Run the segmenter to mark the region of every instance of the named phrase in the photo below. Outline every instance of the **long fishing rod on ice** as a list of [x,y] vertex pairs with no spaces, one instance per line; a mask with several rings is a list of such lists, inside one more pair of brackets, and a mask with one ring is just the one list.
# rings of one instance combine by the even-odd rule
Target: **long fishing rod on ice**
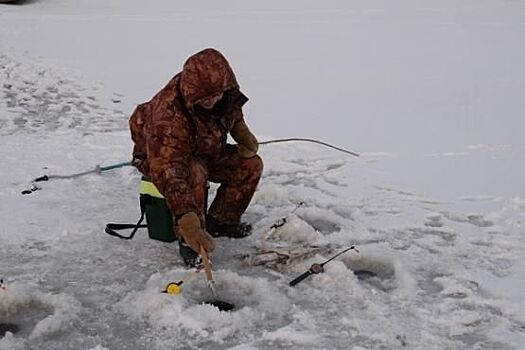
[[[42,188],[36,184],[40,182],[48,181],[54,179],[70,179],[95,173],[100,174],[103,172],[131,165],[132,161],[127,161],[105,166],[96,165],[94,169],[89,170],[77,173],[63,175],[61,174],[57,174],[43,175],[32,180],[31,183],[31,188],[22,191],[21,193],[25,195],[30,194],[41,189]],[[357,157],[361,156],[359,154],[340,147],[335,146],[328,143],[313,139],[305,138],[287,138],[285,139],[276,139],[259,142],[259,145],[264,145],[288,142],[309,142],[325,146],[343,153]]]

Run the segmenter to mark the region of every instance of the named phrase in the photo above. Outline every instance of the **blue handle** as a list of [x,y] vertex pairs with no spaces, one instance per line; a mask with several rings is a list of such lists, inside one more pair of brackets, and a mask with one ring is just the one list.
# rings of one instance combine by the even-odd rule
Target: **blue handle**
[[131,165],[131,161],[127,161],[129,162],[124,162],[115,164],[102,167],[100,167],[100,171],[106,171],[122,167],[126,166],[130,166]]

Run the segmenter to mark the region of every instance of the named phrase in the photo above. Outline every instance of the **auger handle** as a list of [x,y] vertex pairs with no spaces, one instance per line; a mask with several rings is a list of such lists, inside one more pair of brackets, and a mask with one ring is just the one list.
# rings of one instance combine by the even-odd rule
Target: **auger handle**
[[290,282],[289,285],[293,287],[305,279],[309,277],[313,273],[309,270],[308,270]]

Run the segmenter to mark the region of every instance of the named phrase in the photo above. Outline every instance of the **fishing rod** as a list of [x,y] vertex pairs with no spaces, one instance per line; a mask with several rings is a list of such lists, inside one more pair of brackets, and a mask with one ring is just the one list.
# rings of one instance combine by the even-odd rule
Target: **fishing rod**
[[103,172],[131,165],[131,161],[127,161],[105,166],[96,165],[94,169],[89,170],[77,173],[62,175],[58,174],[44,175],[36,178],[31,181],[32,185],[31,188],[20,192],[25,195],[30,194],[42,188],[35,183],[48,181],[52,179],[70,179],[80,177],[86,175],[95,173],[100,174]]
[[352,246],[340,252],[335,255],[322,263],[316,263],[312,264],[310,268],[305,272],[290,282],[289,281],[289,285],[293,287],[294,286],[301,282],[313,274],[317,274],[325,272],[324,271],[324,266],[331,261],[343,254],[351,250],[355,250],[356,252],[360,252],[354,247],[356,246]]
[[[283,217],[279,219],[275,221],[275,222],[266,233],[262,235],[261,240],[264,241],[268,241],[277,229],[283,226],[287,223],[287,217]],[[301,207],[306,204],[303,200],[296,205],[296,207],[287,215],[293,214]]]
[[[30,188],[22,191],[22,195],[27,195],[42,189],[37,183],[47,181],[54,179],[71,179],[95,173],[100,174],[103,172],[131,165],[132,161],[126,161],[106,166],[102,166],[98,165],[93,169],[77,173],[63,175],[59,174],[43,175],[32,180]],[[322,145],[333,149],[356,157],[360,156],[359,154],[318,140],[306,138],[288,138],[284,139],[276,139],[258,142],[259,145],[264,145],[288,142],[308,142]]]
[[213,299],[205,301],[205,303],[216,307],[221,311],[230,311],[234,309],[236,305],[217,298],[217,293],[215,289],[215,281],[213,278],[210,261],[206,251],[202,245],[200,247],[200,254],[202,258],[204,271],[206,276],[207,284],[210,290]]
[[221,311],[230,311],[234,309],[235,305],[220,299],[217,297],[217,293],[215,287],[215,280],[214,280],[211,268],[211,263],[207,253],[203,246],[200,246],[200,253],[202,260],[202,265],[194,270],[189,272],[187,275],[177,282],[169,282],[162,292],[171,295],[179,295],[182,291],[181,285],[187,284],[194,280],[198,274],[203,270],[205,274],[207,287],[209,288],[212,298],[208,300],[204,301],[204,303],[217,307]]

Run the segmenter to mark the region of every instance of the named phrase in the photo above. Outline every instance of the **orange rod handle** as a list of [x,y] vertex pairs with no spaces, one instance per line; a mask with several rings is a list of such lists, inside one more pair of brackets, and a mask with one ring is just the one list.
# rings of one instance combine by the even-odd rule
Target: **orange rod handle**
[[200,247],[200,254],[203,260],[204,268],[207,280],[210,282],[213,281],[212,270],[211,272],[211,267],[208,255],[206,251],[202,245]]

